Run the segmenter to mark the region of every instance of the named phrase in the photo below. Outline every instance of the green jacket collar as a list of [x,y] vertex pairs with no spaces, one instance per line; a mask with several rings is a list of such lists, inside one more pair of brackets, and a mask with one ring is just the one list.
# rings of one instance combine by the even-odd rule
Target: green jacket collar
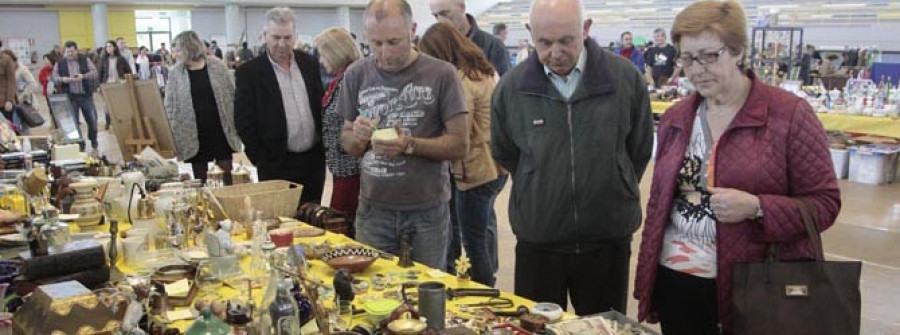
[[[580,83],[571,97],[569,101],[574,102],[599,95],[604,95],[614,92],[616,82],[609,70],[609,61],[606,54],[595,41],[589,38],[585,42],[585,48],[587,52],[587,59]],[[517,86],[517,90],[527,93],[554,97],[564,100],[556,90],[544,71],[544,66],[537,57],[528,57],[522,77]]]

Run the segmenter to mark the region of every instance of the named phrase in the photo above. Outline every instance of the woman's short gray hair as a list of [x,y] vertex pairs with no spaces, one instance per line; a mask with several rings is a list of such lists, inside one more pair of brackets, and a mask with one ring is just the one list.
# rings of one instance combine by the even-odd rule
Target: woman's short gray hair
[[176,35],[172,42],[173,46],[179,48],[186,56],[189,61],[197,61],[206,58],[207,50],[197,34],[193,31],[189,30]]
[[286,7],[274,7],[266,12],[265,16],[267,26],[270,22],[282,25],[290,23],[292,26],[296,26],[295,23],[295,15],[294,11],[290,8]]

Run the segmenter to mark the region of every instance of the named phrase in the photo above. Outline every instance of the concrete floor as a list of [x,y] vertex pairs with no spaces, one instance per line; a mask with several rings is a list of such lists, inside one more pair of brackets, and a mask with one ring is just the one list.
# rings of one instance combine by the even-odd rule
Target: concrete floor
[[[900,184],[876,186],[852,183],[842,179],[840,183],[843,207],[835,225],[822,234],[827,258],[835,260],[858,260],[864,262],[861,281],[862,303],[862,334],[870,335],[885,334],[900,335],[900,313],[897,308],[900,304]],[[516,240],[510,229],[507,211],[510,189],[509,183],[498,197],[495,207],[498,219],[500,263],[497,287],[506,291],[512,291],[515,256],[514,249]],[[122,161],[112,132],[103,131],[103,113],[98,111],[100,127],[99,139],[101,152],[108,155],[114,161]],[[637,231],[632,245],[631,278],[633,278],[640,244],[641,231]],[[650,187],[651,165],[640,186],[643,204],[645,209]],[[628,303],[627,316],[637,318],[637,302],[632,299]],[[331,193],[330,174],[323,197],[326,206]],[[105,106],[101,99],[96,99],[99,111],[105,111]],[[47,125],[40,129],[34,129],[33,134],[44,134],[47,130]],[[48,119],[46,105],[41,103],[39,107]],[[240,154],[235,157],[237,161],[247,160]],[[629,297],[634,290],[630,286]]]

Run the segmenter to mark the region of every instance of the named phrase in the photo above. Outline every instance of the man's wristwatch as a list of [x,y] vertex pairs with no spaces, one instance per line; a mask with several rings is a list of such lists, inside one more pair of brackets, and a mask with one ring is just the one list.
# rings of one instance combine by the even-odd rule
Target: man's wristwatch
[[757,209],[755,214],[754,219],[759,220],[763,218],[764,214],[764,212],[761,206],[761,204]]
[[409,139],[407,143],[406,149],[404,150],[404,154],[409,155],[413,155],[415,147],[415,142],[413,138],[411,137],[409,137]]

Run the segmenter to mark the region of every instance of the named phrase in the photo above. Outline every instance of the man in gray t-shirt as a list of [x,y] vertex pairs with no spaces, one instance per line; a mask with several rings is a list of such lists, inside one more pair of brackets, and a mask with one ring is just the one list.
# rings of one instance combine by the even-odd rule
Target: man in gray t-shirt
[[[397,254],[404,240],[412,246],[412,259],[438,269],[445,269],[445,252],[449,231],[449,161],[462,158],[466,151],[468,138],[465,116],[466,110],[461,84],[452,65],[419,53],[412,48],[412,33],[415,29],[409,5],[403,0],[373,0],[367,7],[365,17],[366,31],[375,56],[355,63],[345,72],[337,107],[346,119],[341,140],[344,150],[354,156],[361,157],[361,183],[360,202],[355,223],[358,241]],[[396,131],[396,138],[380,136],[385,131]]]

